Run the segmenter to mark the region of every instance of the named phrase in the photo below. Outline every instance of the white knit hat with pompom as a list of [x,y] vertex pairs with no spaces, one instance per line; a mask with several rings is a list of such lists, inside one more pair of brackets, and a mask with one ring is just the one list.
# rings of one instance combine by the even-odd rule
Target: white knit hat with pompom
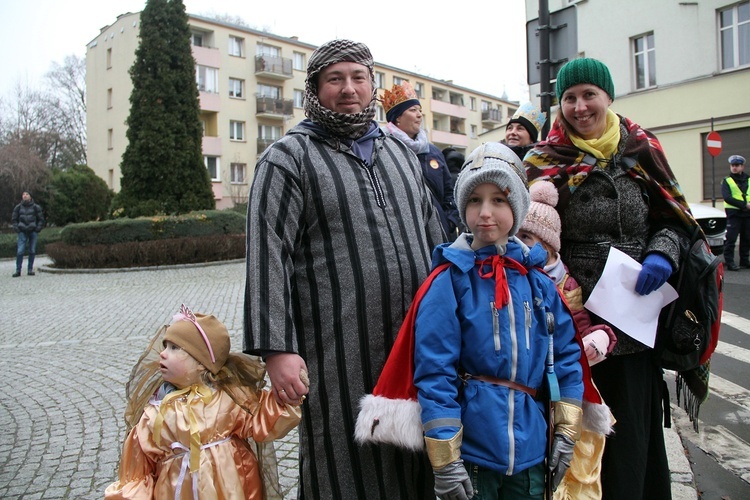
[[561,223],[560,218],[555,208],[559,199],[559,194],[557,190],[551,182],[541,181],[531,185],[529,189],[531,200],[530,208],[525,220],[521,226],[520,230],[531,233],[544,242],[555,252],[559,252],[561,243],[560,244]]

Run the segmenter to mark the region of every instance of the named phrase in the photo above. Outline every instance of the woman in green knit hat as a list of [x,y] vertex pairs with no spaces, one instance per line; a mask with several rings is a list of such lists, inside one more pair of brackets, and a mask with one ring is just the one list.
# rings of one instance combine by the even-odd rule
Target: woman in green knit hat
[[[580,283],[585,303],[602,274],[610,248],[614,247],[643,264],[632,293],[646,296],[663,285],[678,266],[679,250],[685,229],[697,226],[657,138],[628,118],[616,114],[610,108],[616,96],[613,80],[607,65],[595,59],[579,58],[569,62],[559,70],[556,87],[560,110],[547,138],[528,153],[525,160],[529,183],[548,181],[554,183],[560,195],[557,208],[562,224],[560,257],[568,264],[570,274]],[[653,357],[653,349],[629,336],[612,324],[592,314],[592,321],[609,325],[617,336],[616,346],[606,359],[592,368],[593,379],[617,421],[605,445],[601,476],[603,499],[671,498],[670,476],[663,435],[663,374]]]

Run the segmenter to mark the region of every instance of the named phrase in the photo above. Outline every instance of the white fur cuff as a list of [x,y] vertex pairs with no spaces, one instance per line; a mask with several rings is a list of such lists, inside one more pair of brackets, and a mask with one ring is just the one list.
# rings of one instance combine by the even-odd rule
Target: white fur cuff
[[417,401],[402,399],[391,399],[369,394],[360,399],[360,409],[355,428],[355,438],[358,443],[385,443],[412,450],[419,451],[424,449],[424,442],[421,418],[421,407]]

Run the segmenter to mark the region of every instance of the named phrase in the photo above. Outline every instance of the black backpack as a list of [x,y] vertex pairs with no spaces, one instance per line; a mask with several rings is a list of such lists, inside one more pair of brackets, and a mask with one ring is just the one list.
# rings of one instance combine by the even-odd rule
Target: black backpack
[[679,270],[671,276],[668,281],[675,289],[679,295],[677,299],[663,308],[659,317],[655,348],[661,368],[680,372],[694,369],[705,363],[713,353],[718,342],[723,302],[723,285],[724,273],[723,264],[717,256],[713,255],[700,227],[696,227],[689,239],[689,243],[681,248]]

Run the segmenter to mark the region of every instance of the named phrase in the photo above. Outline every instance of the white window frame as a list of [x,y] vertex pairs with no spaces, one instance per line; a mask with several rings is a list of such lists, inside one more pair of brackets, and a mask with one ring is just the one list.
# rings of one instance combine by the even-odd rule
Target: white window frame
[[276,99],[282,99],[282,87],[271,85],[259,83],[257,86],[257,91],[258,97],[266,97]]
[[229,97],[232,98],[244,99],[244,92],[245,82],[244,80],[230,77],[229,80]]
[[200,91],[211,93],[218,93],[218,69],[206,66],[196,65],[196,81]]
[[395,76],[394,75],[393,80],[394,85],[400,85],[404,83],[402,82],[409,81],[408,79],[397,76]]
[[[211,181],[216,182],[220,182],[220,159],[218,156],[204,155],[204,164],[211,178]],[[211,163],[213,163],[214,172],[211,171],[212,166]]]
[[376,112],[375,119],[379,122],[385,122],[386,120],[386,114],[382,105],[378,104],[376,107]]
[[301,52],[293,51],[293,70],[306,71],[306,55]]
[[234,162],[230,164],[230,184],[245,184],[247,163],[236,163]]
[[243,57],[245,56],[244,45],[244,39],[240,37],[229,35],[228,52],[229,56]]
[[304,104],[304,91],[299,89],[294,89],[294,93],[293,106],[296,108],[303,108]]
[[262,43],[258,43],[256,47],[256,55],[259,56],[277,57],[281,57],[281,49],[282,48]]
[[416,82],[415,85],[415,91],[417,95],[420,99],[424,98],[424,88],[425,88],[424,84],[420,82]]
[[[722,71],[750,66],[750,44],[747,39],[750,38],[750,2],[745,1],[725,9],[720,10],[717,17],[718,35],[718,44],[720,52],[720,66]],[[731,23],[723,26],[724,18],[724,14],[731,14]],[[746,17],[739,21],[740,14]],[[726,53],[728,49],[731,49],[731,54]]]
[[258,138],[265,140],[271,140],[275,141],[281,138],[283,132],[281,126],[271,125],[266,125],[258,124]]
[[236,141],[245,142],[245,122],[241,121],[230,120],[229,124],[230,128],[229,137],[231,141]]
[[477,102],[476,97],[472,97],[474,96],[470,97],[470,110],[475,111],[477,110],[476,106]]
[[377,71],[375,73],[375,81],[377,88],[385,88],[386,84],[386,78],[385,73]]
[[[641,90],[656,87],[655,44],[654,32],[651,32],[632,38],[631,41],[633,72],[633,85],[636,90]],[[637,47],[640,43],[640,49]]]

